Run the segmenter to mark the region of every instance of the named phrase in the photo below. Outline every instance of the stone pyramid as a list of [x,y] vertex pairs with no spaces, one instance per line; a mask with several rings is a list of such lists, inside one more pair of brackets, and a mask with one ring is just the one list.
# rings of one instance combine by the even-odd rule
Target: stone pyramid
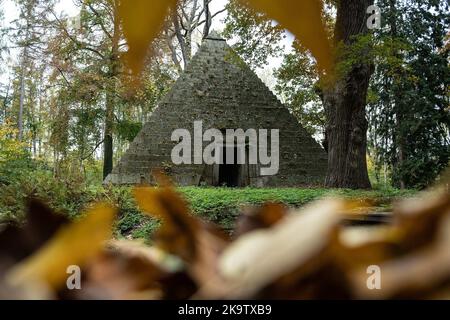
[[[162,169],[179,185],[227,185],[232,180],[232,186],[251,186],[260,187],[317,185],[323,183],[327,167],[327,154],[319,144],[313,139],[288,110],[234,51],[227,44],[217,33],[213,32],[206,38],[196,54],[170,90],[151,114],[150,119],[143,127],[104,183],[127,184],[154,183],[151,172],[154,169]],[[185,164],[175,165],[172,161],[171,154],[173,147],[179,143],[171,140],[172,131],[183,127],[193,133],[194,121],[202,121],[203,129],[216,128],[220,130],[233,129],[279,129],[279,169],[276,175],[261,175],[260,164],[245,164],[226,168],[219,164]],[[231,180],[223,175],[233,176]]]

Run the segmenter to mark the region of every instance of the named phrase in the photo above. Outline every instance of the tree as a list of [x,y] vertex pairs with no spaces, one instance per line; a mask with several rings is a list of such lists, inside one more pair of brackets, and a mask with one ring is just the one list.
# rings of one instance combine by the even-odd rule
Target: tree
[[256,68],[264,66],[267,62],[269,57],[276,57],[280,55],[282,51],[282,47],[279,42],[285,37],[283,28],[270,19],[266,14],[258,12],[254,10],[242,0],[230,0],[226,7],[228,14],[225,20],[226,25],[223,34],[228,39],[236,38],[237,40],[233,48],[251,67]]
[[[8,101],[10,97],[11,82],[9,78],[7,84],[0,83],[0,124],[4,123],[6,122]],[[5,50],[4,43],[5,33],[5,29],[2,22],[0,25],[0,64],[3,60],[3,54]],[[4,21],[4,16],[2,4],[4,1],[0,0],[0,21]],[[0,72],[2,73],[5,71],[1,63],[0,66]]]
[[204,39],[209,34],[212,22],[215,17],[226,10],[225,8],[214,13],[210,12],[210,5],[213,0],[180,0],[177,9],[172,11],[168,18],[164,34],[167,46],[169,47],[171,54],[171,58],[176,67],[180,71],[187,65],[192,57],[193,49],[193,45],[195,38],[195,31]]
[[[365,111],[368,84],[372,70],[371,63],[364,59],[370,52],[370,44],[363,41],[367,31],[366,23],[367,19],[366,10],[373,1],[342,0],[336,2],[324,0],[324,5],[336,5],[336,19],[332,19],[328,11],[324,11],[323,17],[327,25],[334,25],[333,36],[336,49],[336,76],[328,80],[315,70],[315,63],[297,43],[293,53],[285,56],[284,64],[277,73],[278,79],[278,93],[287,97],[287,102],[299,117],[301,121],[312,133],[323,118],[320,108],[322,103],[325,111],[326,129],[324,145],[329,157],[329,167],[325,184],[332,187],[369,188],[370,184],[367,172],[366,155],[366,141],[367,123]],[[242,54],[256,57],[255,60],[261,61],[270,48],[264,41],[272,44],[274,30],[272,22],[259,13],[244,11],[237,5],[237,9],[228,25],[231,34],[241,36],[243,49],[237,49]],[[348,52],[359,51],[357,55],[358,59],[351,59]],[[267,32],[255,32],[262,29]],[[261,50],[255,50],[261,44]],[[313,107],[308,109],[308,104]]]
[[24,130],[24,105],[25,103],[27,66],[32,58],[30,56],[34,55],[36,56],[40,54],[40,45],[42,41],[41,37],[43,34],[46,26],[41,22],[43,21],[42,17],[48,13],[48,8],[52,5],[52,1],[47,3],[39,0],[16,0],[20,13],[19,17],[14,23],[16,27],[10,30],[12,38],[14,44],[22,50],[21,56],[20,87],[19,107],[17,120],[18,132],[18,139],[22,141]]
[[316,68],[315,62],[311,56],[301,45],[297,40],[293,45],[293,50],[285,55],[281,67],[275,71],[275,75],[277,82],[275,89],[279,96],[284,98],[289,108],[297,118],[304,128],[312,135],[318,137],[323,137],[325,130],[325,114],[323,108],[322,102],[318,94],[319,86],[318,88],[319,75]]
[[450,151],[450,114],[448,109],[449,101],[447,89],[450,83],[450,71],[448,67],[449,48],[445,46],[446,28],[449,24],[448,4],[434,0],[418,1],[383,0],[379,3],[384,9],[384,23],[382,28],[376,32],[376,70],[371,85],[372,97],[369,110],[370,120],[370,136],[371,148],[378,166],[389,166],[392,183],[396,186],[404,188],[423,188],[430,184],[449,163]]
[[[367,144],[367,130],[368,126],[365,109],[369,82],[373,69],[370,61],[364,58],[370,51],[370,42],[359,41],[360,37],[368,33],[366,9],[374,2],[371,0],[339,0],[337,4],[336,22],[334,30],[334,42],[337,49],[335,78],[322,84],[322,96],[327,119],[326,134],[328,148],[328,169],[325,183],[328,187],[351,188],[371,188],[368,175],[366,158]],[[357,50],[359,59],[349,59],[346,52]]]
[[[72,148],[72,154],[79,161],[81,170],[84,161],[97,155],[97,149],[103,145],[103,179],[111,172],[114,160],[118,158],[129,141],[133,139],[141,124],[146,121],[146,116],[165,92],[175,75],[170,65],[164,66],[168,59],[167,52],[163,50],[161,38],[149,49],[155,54],[144,62],[145,67],[140,76],[142,86],[138,87],[134,86],[133,76],[123,63],[121,57],[126,51],[127,43],[123,36],[120,21],[117,15],[117,1],[105,0],[83,1],[74,2],[80,10],[79,23],[72,26],[65,17],[60,17],[54,11],[52,25],[56,34],[48,44],[48,50],[52,58],[51,65],[53,77],[52,83],[58,86],[57,97],[58,105],[61,109],[61,125],[54,126],[54,137],[60,137],[62,143],[60,151]],[[68,130],[68,136],[63,135],[62,129]],[[103,131],[102,137],[98,134],[99,129]]]
[[81,0],[75,3],[80,9],[80,27],[71,28],[68,24],[67,19],[60,18],[53,10],[53,25],[58,35],[49,43],[53,56],[53,65],[68,86],[72,86],[71,81],[77,82],[78,76],[88,81],[81,85],[88,91],[99,90],[101,96],[95,93],[91,98],[91,102],[103,100],[104,104],[103,164],[103,176],[105,177],[112,171],[113,163],[113,139],[114,115],[116,100],[117,81],[122,70],[120,59],[121,49],[127,45],[122,39],[119,19],[117,15],[117,0],[103,0],[85,1]]
[[33,128],[33,124],[28,116],[28,122],[26,118],[27,115],[33,114],[33,110],[26,108],[28,99],[28,106],[35,106],[30,102],[31,97],[27,96],[32,89],[31,87],[27,89],[27,85],[30,85],[34,82],[29,78],[30,74],[39,69],[38,65],[43,65],[46,57],[43,53],[43,44],[46,38],[46,30],[48,26],[45,22],[50,8],[54,5],[54,1],[28,0],[15,0],[19,10],[19,18],[12,22],[11,26],[6,29],[6,34],[9,36],[11,45],[8,49],[21,50],[20,59],[16,63],[18,67],[16,74],[19,80],[18,86],[15,90],[12,98],[13,102],[17,99],[18,110],[16,114],[18,131],[18,139],[23,140],[26,126]]

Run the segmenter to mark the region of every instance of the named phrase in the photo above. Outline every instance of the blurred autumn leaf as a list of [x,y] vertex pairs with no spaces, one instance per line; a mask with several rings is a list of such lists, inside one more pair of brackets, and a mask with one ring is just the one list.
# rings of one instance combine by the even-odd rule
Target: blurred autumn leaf
[[154,1],[142,0],[136,0],[132,1],[119,1],[118,14],[122,22],[123,32],[128,44],[129,49],[124,58],[126,63],[137,77],[143,67],[144,60],[147,54],[149,46],[152,41],[158,34],[163,24],[168,11],[176,7],[177,0],[158,0]]
[[288,210],[288,208],[281,204],[275,203],[267,203],[262,206],[258,208],[252,208],[244,212],[237,218],[235,230],[233,236],[236,237],[257,229],[262,229],[271,227],[284,218]]
[[[264,12],[294,34],[297,38],[316,58],[319,70],[329,73],[332,69],[333,63],[331,45],[326,33],[324,24],[322,20],[322,3],[318,0],[304,0],[300,1],[282,0],[239,0],[245,5],[249,5],[258,11]],[[136,77],[143,68],[144,61],[150,44],[160,31],[169,10],[174,10],[177,4],[177,0],[161,0],[155,1],[138,0],[134,1],[120,1],[118,8],[118,13],[122,23],[124,33],[129,49],[124,57],[126,63],[131,69]]]
[[[214,299],[341,299],[450,298],[450,197],[445,188],[423,193],[416,199],[406,199],[395,205],[391,220],[380,227],[354,227],[344,223],[347,216],[367,215],[359,209],[364,202],[341,199],[326,199],[317,201],[299,209],[291,209],[272,203],[248,210],[239,218],[233,239],[225,235],[214,225],[191,214],[189,205],[167,178],[160,174],[155,176],[161,187],[136,187],[134,194],[137,202],[142,211],[162,219],[163,223],[150,246],[141,242],[110,239],[115,210],[106,205],[98,204],[79,220],[71,223],[36,200],[30,202],[27,222],[23,227],[9,226],[0,233],[0,297],[18,299],[38,298],[49,299],[183,299],[193,298]],[[82,289],[72,291],[63,286],[68,265],[79,265],[82,272]],[[369,266],[378,266],[382,271],[380,290],[370,290],[367,284]]]
[[285,0],[239,0],[245,5],[250,5],[254,9],[261,12],[265,12],[268,16],[277,21],[284,27],[293,33],[296,37],[305,47],[311,51],[312,55],[316,58],[319,70],[329,73],[332,69],[333,60],[332,55],[331,45],[326,33],[324,23],[322,20],[322,1],[318,0],[303,0],[299,1]]
[[[51,238],[57,230],[69,222],[68,218],[61,214],[55,213],[45,205],[34,199],[27,200],[27,222],[21,227],[14,224],[9,224],[0,234],[0,259],[3,263],[0,267],[6,268],[10,263],[15,263],[27,257],[32,254],[37,250]],[[6,261],[8,262],[5,267]]]
[[217,227],[209,223],[203,221],[192,215],[186,202],[171,184],[171,183],[165,176],[157,172],[153,172],[161,188],[141,187],[135,188],[134,192],[137,203],[141,210],[149,214],[163,219],[163,224],[154,237],[155,244],[160,248],[183,259],[187,263],[186,270],[190,277],[195,280],[198,286],[202,290],[220,292],[226,291],[227,286],[216,270],[219,257],[228,244],[228,237],[223,234]]
[[65,281],[67,277],[66,271],[68,266],[73,265],[82,266],[100,251],[103,247],[105,241],[110,239],[112,234],[112,226],[115,216],[115,210],[111,207],[105,204],[98,204],[91,209],[87,213],[82,219],[62,228],[39,250],[33,255],[21,262],[9,271],[7,278],[12,285],[19,286],[26,285],[30,283],[41,283],[51,288],[56,289],[60,287]]
[[164,223],[155,236],[156,243],[164,250],[178,255],[184,259],[190,261],[194,258],[197,253],[195,244],[196,240],[196,232],[200,227],[198,221],[188,214],[188,208],[184,200],[170,187],[155,188],[149,187],[142,187],[134,189],[134,194],[139,207],[143,212],[155,217],[163,219]]
[[231,293],[232,297],[248,298],[281,276],[294,270],[323,250],[331,238],[332,232],[338,224],[340,217],[346,207],[346,202],[339,200],[326,200],[311,205],[302,210],[302,214],[290,214],[270,228],[258,230],[245,234],[239,238],[226,249],[221,257],[219,264],[219,269],[227,280],[235,284]]

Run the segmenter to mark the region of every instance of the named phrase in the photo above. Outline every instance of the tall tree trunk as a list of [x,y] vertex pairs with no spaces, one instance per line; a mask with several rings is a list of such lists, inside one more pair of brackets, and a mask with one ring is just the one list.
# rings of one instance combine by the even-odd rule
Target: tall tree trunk
[[25,76],[26,72],[27,54],[27,48],[25,45],[23,52],[20,81],[20,91],[19,104],[18,125],[18,140],[22,142],[23,136],[23,115],[24,111],[25,89]]
[[[373,71],[372,65],[368,62],[354,64],[342,75],[338,75],[334,83],[324,88],[323,97],[325,110],[327,118],[328,168],[325,184],[329,187],[350,188],[371,188],[368,175],[366,158],[367,136],[367,130],[368,126],[365,114],[366,99],[370,77]],[[367,34],[367,17],[366,10],[372,4],[374,0],[340,0],[338,2],[334,41],[338,44],[341,43],[346,46],[351,46],[354,41],[354,36]],[[343,57],[339,54],[336,63],[342,62]]]
[[5,95],[3,101],[3,121],[6,121],[8,113],[8,109],[7,107],[9,98],[9,94],[11,85],[11,79],[8,79],[8,84],[7,86]]
[[33,7],[34,3],[30,2],[25,4],[26,8],[25,17],[26,21],[25,34],[25,41],[23,49],[23,53],[21,70],[20,83],[20,90],[18,122],[18,140],[22,142],[23,136],[23,115],[24,111],[25,89],[25,85],[26,67],[28,60],[28,48],[30,36],[30,20],[32,16]]
[[106,109],[105,120],[104,141],[104,145],[103,152],[104,150],[103,173],[103,179],[105,179],[111,172],[113,168],[113,137],[114,115],[114,109],[115,101],[114,97],[115,81],[112,79],[109,80],[114,83],[109,85],[106,94]]
[[114,22],[114,30],[112,40],[112,46],[109,59],[109,65],[108,82],[106,86],[106,105],[105,124],[103,148],[104,153],[103,162],[103,180],[112,172],[113,166],[113,136],[114,118],[115,100],[117,76],[119,72],[119,20],[117,15],[115,13]]

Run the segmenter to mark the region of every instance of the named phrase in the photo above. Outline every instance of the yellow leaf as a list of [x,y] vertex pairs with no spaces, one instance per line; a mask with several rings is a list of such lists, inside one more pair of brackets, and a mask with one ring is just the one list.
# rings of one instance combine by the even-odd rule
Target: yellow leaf
[[158,218],[166,218],[169,214],[167,210],[167,206],[165,206],[162,199],[164,198],[164,191],[166,191],[161,188],[145,187],[139,187],[134,189],[134,196],[140,209],[145,212],[145,213]]
[[196,234],[200,227],[200,222],[189,214],[189,208],[183,199],[171,186],[157,188],[145,187],[139,187],[134,189],[134,195],[140,209],[146,213],[163,219],[164,223],[155,236],[155,243],[162,249],[179,256],[186,260],[192,260],[196,254]]
[[239,0],[245,5],[249,5],[255,10],[266,13],[269,17],[279,22],[284,27],[293,33],[297,38],[306,48],[310,50],[314,57],[316,58],[319,70],[329,72],[332,70],[333,63],[331,45],[326,33],[324,24],[322,20],[322,4],[321,0],[299,0],[295,1],[289,0]]
[[66,280],[68,276],[66,272],[69,266],[74,265],[81,267],[91,258],[97,254],[103,247],[105,241],[111,238],[112,232],[112,227],[115,216],[115,210],[109,206],[104,204],[99,204],[94,207],[80,220],[60,229],[41,249],[21,263],[13,268],[8,274],[7,278],[12,285],[21,286],[30,285],[34,283],[42,283],[46,284],[50,287],[56,289],[62,285]]
[[157,36],[160,31],[169,10],[176,7],[177,0],[158,0],[154,1],[144,0],[129,1],[120,1],[118,8],[118,13],[122,23],[123,32],[127,42],[129,50],[125,56],[125,61],[131,69],[135,75],[139,74],[142,69],[151,41]]

